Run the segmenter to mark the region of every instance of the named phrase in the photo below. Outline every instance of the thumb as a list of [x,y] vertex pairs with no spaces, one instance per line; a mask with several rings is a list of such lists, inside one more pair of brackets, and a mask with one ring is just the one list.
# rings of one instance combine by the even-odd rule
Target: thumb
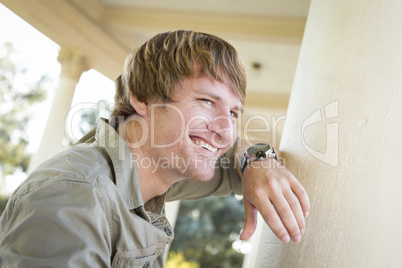
[[254,233],[256,229],[257,223],[257,209],[248,201],[244,199],[245,222],[244,228],[240,236],[240,240],[244,241],[249,239]]

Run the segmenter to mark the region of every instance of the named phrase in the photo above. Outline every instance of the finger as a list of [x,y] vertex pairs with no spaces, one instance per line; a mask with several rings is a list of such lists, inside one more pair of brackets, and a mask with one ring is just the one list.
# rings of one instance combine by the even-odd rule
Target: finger
[[295,194],[298,199],[302,209],[304,217],[307,217],[310,211],[310,203],[309,198],[307,193],[301,184],[296,180],[291,185],[293,193]]
[[254,233],[256,229],[257,223],[257,210],[251,203],[244,199],[245,222],[244,228],[240,236],[240,240],[248,240]]
[[259,211],[264,220],[276,236],[281,240],[286,243],[290,241],[290,237],[287,230],[283,223],[274,206],[268,198],[261,204],[263,204],[261,208],[257,206],[257,208]]
[[278,195],[274,201],[272,202],[282,222],[293,241],[298,242],[301,240],[301,235],[299,227],[294,214],[287,201],[283,195],[279,196]]
[[293,192],[289,191],[283,193],[291,209],[292,210],[297,222],[301,235],[303,235],[305,228],[305,224],[303,212],[299,201],[298,199]]

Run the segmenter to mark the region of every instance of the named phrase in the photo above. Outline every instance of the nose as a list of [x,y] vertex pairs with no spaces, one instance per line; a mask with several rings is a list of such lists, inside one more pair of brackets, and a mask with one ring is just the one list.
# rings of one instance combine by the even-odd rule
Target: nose
[[227,145],[227,143],[231,142],[234,138],[235,133],[234,132],[235,127],[233,122],[229,116],[220,116],[213,118],[208,124],[208,130],[212,132],[213,132],[212,139],[213,142],[219,145]]

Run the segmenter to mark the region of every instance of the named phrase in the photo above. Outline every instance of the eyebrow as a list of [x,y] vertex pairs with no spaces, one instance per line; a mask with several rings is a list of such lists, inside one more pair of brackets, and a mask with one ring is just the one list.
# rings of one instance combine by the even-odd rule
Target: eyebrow
[[[210,96],[212,98],[219,101],[219,100],[223,99],[221,97],[217,95],[213,92],[211,92],[203,90],[197,89],[196,92],[201,94],[205,94]],[[238,105],[236,105],[235,109],[239,111],[241,113],[245,112],[244,111],[244,108],[242,104],[241,103]]]

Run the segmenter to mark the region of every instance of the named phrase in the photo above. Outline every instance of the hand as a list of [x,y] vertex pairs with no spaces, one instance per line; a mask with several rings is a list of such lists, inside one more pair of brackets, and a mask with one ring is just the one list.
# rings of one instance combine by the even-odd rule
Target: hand
[[310,205],[308,195],[302,186],[293,175],[292,173],[282,166],[275,159],[266,159],[262,161],[255,161],[246,166],[242,180],[243,188],[243,198],[245,213],[245,225],[242,233],[239,239],[244,240],[249,239],[255,231],[257,222],[257,209],[268,225],[278,238],[287,243],[291,239],[295,242],[299,242],[305,229],[305,222],[304,218],[308,216]]

